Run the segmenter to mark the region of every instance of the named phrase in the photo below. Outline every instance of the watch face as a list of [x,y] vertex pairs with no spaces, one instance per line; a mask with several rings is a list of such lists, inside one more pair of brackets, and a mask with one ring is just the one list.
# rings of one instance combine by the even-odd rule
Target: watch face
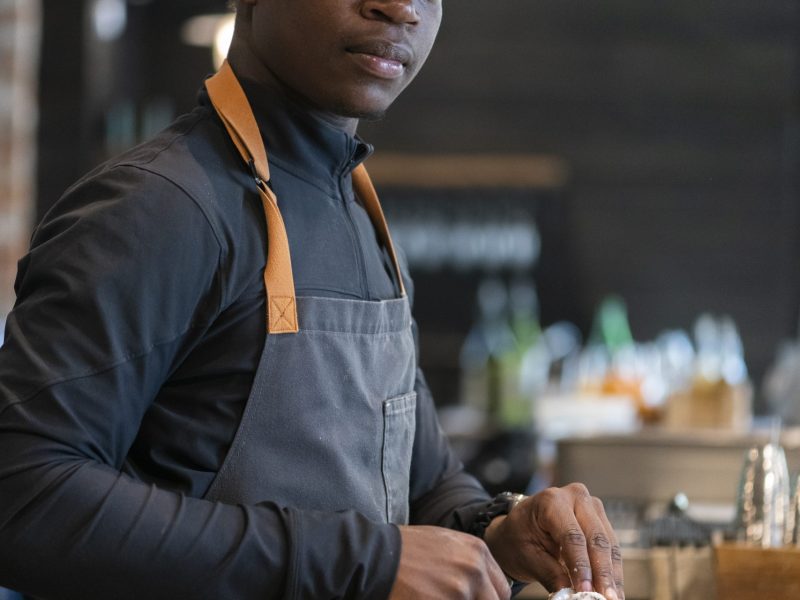
[[510,492],[502,492],[493,498],[485,509],[478,513],[470,529],[471,533],[482,537],[486,528],[495,517],[508,514],[525,496],[521,494],[517,494]]
[[505,514],[511,510],[516,503],[515,497],[516,495],[510,492],[503,492],[496,496],[493,503],[494,505],[494,511],[498,514]]
[[512,509],[515,506],[525,499],[525,497],[523,494],[508,492],[503,492],[498,496],[504,498],[502,499],[508,503],[508,510]]

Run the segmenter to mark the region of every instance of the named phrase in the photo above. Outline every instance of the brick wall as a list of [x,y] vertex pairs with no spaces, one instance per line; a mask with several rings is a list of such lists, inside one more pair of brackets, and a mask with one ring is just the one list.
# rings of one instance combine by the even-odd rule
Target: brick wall
[[13,304],[13,281],[16,269],[16,262],[24,251],[29,235],[31,219],[34,213],[35,193],[34,186],[37,78],[40,31],[40,0],[0,0],[0,319]]

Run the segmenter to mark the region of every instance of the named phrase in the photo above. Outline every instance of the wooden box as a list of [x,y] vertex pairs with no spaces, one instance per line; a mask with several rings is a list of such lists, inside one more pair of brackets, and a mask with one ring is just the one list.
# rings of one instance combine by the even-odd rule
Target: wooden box
[[800,599],[800,548],[766,549],[737,544],[722,544],[715,547],[715,570],[718,600],[769,600]]

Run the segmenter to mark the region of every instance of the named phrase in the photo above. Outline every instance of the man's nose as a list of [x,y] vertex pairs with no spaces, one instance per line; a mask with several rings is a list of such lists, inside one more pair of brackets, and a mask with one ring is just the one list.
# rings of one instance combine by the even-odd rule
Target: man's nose
[[361,13],[365,18],[384,21],[399,24],[416,24],[419,20],[419,15],[416,9],[416,0],[365,0],[362,5]]

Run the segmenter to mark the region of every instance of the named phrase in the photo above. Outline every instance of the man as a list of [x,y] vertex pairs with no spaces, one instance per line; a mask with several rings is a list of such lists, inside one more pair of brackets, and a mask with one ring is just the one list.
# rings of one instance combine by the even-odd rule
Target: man
[[492,500],[461,468],[438,429],[432,399],[417,367],[409,308],[410,282],[386,232],[374,194],[361,165],[371,149],[354,135],[358,119],[379,117],[415,76],[433,45],[443,10],[439,0],[240,0],[229,65],[208,82],[198,108],[153,140],[96,169],[68,191],[38,227],[16,278],[17,303],[8,320],[6,345],[0,350],[0,584],[42,598],[259,598],[508,598],[509,580],[542,582],[549,588],[597,589],[611,599],[623,597],[620,552],[601,505],[579,484],[522,499],[508,496]]

